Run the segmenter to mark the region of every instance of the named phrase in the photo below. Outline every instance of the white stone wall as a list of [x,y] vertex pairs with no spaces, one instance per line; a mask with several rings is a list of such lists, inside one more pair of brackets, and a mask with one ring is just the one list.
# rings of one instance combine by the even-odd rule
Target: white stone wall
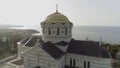
[[45,42],[51,41],[52,43],[56,43],[62,41],[70,42],[71,38],[72,37],[54,37],[56,36],[52,37],[42,36],[42,40]]
[[59,65],[58,68],[64,68],[65,64],[65,54],[64,56],[57,60]]
[[18,47],[18,58],[21,58],[23,56],[21,55],[22,53],[23,52],[29,49],[30,47],[25,46],[21,45],[16,46]]
[[[21,58],[23,56],[21,54],[25,51],[31,48],[32,47],[25,46],[34,36],[34,35],[30,37],[29,40],[25,41],[27,42],[23,44],[19,42],[17,42],[18,54],[18,58]],[[24,40],[24,39],[23,38],[23,40]]]
[[59,66],[59,62],[58,61],[60,60],[56,60],[54,59],[43,50],[37,45],[35,46],[30,50],[26,52],[23,54],[24,64],[24,68],[32,68],[36,66],[40,66],[42,68],[61,68]]
[[73,59],[75,59],[76,63],[76,65],[75,66],[79,68],[84,68],[84,61],[86,61],[86,68],[88,66],[88,62],[90,62],[90,68],[112,68],[111,65],[111,59],[109,58],[99,58],[87,56],[80,55],[67,53],[69,54],[66,55],[67,60],[66,58],[66,65],[70,66],[70,58]]

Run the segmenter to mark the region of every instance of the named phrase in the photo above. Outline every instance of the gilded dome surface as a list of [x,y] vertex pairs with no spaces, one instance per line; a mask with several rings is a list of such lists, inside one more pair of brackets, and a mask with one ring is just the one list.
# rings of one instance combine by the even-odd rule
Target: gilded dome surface
[[44,22],[47,23],[71,23],[66,16],[58,12],[56,12],[48,16],[47,17]]

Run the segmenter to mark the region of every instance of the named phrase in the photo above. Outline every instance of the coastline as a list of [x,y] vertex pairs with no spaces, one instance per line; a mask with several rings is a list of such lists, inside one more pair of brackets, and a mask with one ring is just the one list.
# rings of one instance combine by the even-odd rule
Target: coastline
[[[73,34],[73,38],[75,39],[82,40],[86,40],[88,38],[90,40],[96,41],[100,41],[100,38],[103,42],[115,44],[120,44],[120,38],[119,40],[120,30],[120,26],[73,26],[73,31],[72,29]],[[22,30],[26,29],[24,30],[29,29],[33,29],[38,31],[41,32],[41,26],[40,25],[37,25],[33,26],[29,26],[17,27],[13,27],[9,29],[24,29]]]

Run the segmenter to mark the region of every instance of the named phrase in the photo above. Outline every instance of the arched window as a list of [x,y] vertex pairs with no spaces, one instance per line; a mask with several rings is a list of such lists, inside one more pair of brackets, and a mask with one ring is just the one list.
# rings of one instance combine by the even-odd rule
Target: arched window
[[73,59],[73,65],[75,68],[76,63],[75,59]]
[[65,35],[67,35],[67,28],[65,28]]
[[72,59],[70,57],[70,66],[72,66]]
[[88,68],[90,68],[90,62],[88,62]]
[[49,26],[48,31],[48,35],[51,35],[51,30]]
[[57,35],[61,34],[60,33],[60,29],[61,28],[57,27]]
[[84,68],[86,68],[86,61],[84,61]]

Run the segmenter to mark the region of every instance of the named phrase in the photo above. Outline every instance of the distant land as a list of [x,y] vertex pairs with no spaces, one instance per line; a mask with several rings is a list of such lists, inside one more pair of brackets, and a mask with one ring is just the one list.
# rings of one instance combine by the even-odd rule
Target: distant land
[[[100,37],[102,40],[102,41],[108,43],[106,42],[114,44],[120,44],[120,37],[119,39],[120,31],[120,26],[74,26],[72,32],[73,32],[73,36],[71,36],[75,39],[82,40],[90,39],[88,40],[99,41],[100,41]],[[24,30],[35,30],[39,32],[40,32],[41,35],[42,31],[41,33],[42,30],[40,25],[25,26],[19,26],[13,25],[11,26],[10,24],[10,26],[6,28],[11,29]],[[5,27],[3,27],[5,28],[7,27]]]
[[24,27],[21,25],[10,25],[4,24],[0,24],[0,29],[5,29],[13,27]]
[[[102,41],[108,43],[106,42],[114,44],[120,44],[120,37],[119,39],[120,33],[120,26],[73,26],[72,34],[72,38],[80,40],[86,40],[87,39],[95,41],[100,41],[100,37],[102,40]],[[36,30],[40,32],[41,35],[43,33],[41,32],[42,30],[40,25],[31,25],[33,26],[28,26],[18,27],[14,27],[11,29],[21,29],[25,30],[28,29],[32,29]]]
[[[17,48],[17,42],[23,39],[24,38],[31,36],[31,34],[38,33],[39,33],[39,32],[33,29],[14,29],[16,28],[22,28],[25,26],[19,25],[12,25],[6,24],[8,25],[4,24],[0,24],[0,53],[1,57],[0,55],[0,60],[5,58],[6,57],[7,57],[16,53],[17,52],[16,48],[17,50],[16,46]],[[13,29],[11,29],[12,27]]]

